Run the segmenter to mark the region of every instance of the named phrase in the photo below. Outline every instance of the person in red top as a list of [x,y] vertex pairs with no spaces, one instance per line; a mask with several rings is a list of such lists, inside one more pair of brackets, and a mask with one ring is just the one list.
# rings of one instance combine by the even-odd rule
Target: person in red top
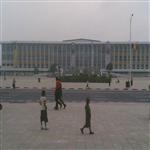
[[59,109],[58,106],[59,104],[61,109],[63,104],[65,110],[66,107],[66,104],[63,102],[62,97],[62,85],[60,79],[59,80],[57,76],[56,79],[56,83],[55,96],[56,105],[55,105],[54,109],[58,110]]

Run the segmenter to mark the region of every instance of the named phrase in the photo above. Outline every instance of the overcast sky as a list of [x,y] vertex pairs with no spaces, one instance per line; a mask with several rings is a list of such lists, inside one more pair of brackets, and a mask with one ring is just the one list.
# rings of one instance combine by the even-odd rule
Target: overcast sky
[[133,12],[134,16],[132,22],[132,41],[150,41],[149,37],[150,33],[149,27],[150,23],[149,9],[150,3],[142,0],[132,2],[127,1],[121,2],[107,2],[98,2],[90,0],[83,2],[68,2],[64,1],[60,2],[46,2],[40,1],[32,2],[20,0],[12,1],[14,0],[6,0],[1,2],[1,24],[0,22],[1,30],[1,41],[60,41],[66,39],[83,38],[94,39],[104,41],[129,41],[129,24],[130,16]]

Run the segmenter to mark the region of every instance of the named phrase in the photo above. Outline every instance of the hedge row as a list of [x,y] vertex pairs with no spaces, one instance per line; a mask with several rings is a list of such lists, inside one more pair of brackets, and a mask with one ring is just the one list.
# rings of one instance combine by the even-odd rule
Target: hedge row
[[88,81],[90,82],[105,83],[109,83],[107,82],[111,81],[111,77],[104,76],[90,75],[85,74],[81,74],[79,75],[65,76],[61,76],[60,78],[62,82],[84,82]]

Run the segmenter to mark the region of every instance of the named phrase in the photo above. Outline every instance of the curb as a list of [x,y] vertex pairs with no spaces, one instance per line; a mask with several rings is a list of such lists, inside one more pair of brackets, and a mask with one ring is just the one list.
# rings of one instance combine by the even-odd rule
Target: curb
[[[108,88],[100,89],[102,88],[97,88],[93,89],[89,88],[90,89],[82,88],[61,88],[64,90],[88,90],[86,91],[90,90],[95,91],[93,90],[106,91],[149,91],[146,89],[130,89],[126,88],[122,89],[116,88],[112,89]],[[40,90],[43,89],[48,90],[52,90],[55,88],[51,88],[41,87],[42,88],[34,87],[31,88],[27,87],[16,87],[16,89],[32,89],[30,90],[35,89]],[[0,87],[0,89],[14,89],[11,87]]]

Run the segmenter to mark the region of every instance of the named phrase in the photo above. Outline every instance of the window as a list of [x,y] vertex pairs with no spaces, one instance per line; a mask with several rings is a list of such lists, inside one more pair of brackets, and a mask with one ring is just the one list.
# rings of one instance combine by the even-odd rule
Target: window
[[116,70],[118,66],[119,65],[115,65]]
[[120,56],[120,60],[122,60],[122,56]]
[[136,64],[132,65],[132,68],[135,69],[135,65]]
[[141,69],[144,69],[144,64],[142,64],[141,67]]
[[119,68],[122,69],[122,65],[120,63]]
[[124,65],[124,69],[126,69],[126,65]]

